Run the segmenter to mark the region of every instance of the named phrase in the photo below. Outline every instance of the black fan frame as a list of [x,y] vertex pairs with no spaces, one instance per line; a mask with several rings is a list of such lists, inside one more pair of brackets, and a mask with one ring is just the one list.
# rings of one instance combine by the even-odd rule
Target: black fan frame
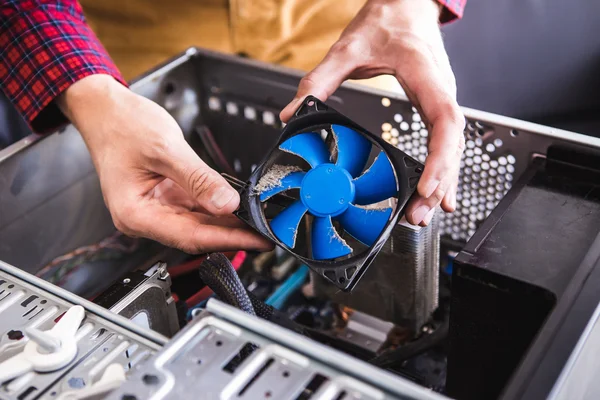
[[[385,243],[403,212],[406,204],[415,191],[424,166],[416,160],[360,126],[313,96],[308,96],[303,102],[284,128],[278,140],[266,157],[256,168],[245,185],[239,188],[241,200],[239,209],[235,212],[236,216],[263,235],[287,251],[308,267],[343,291],[351,291],[356,285]],[[281,242],[271,231],[264,214],[263,206],[258,195],[254,194],[254,187],[266,171],[270,168],[281,153],[279,146],[286,140],[293,136],[331,125],[342,125],[353,129],[362,134],[383,151],[389,159],[394,170],[398,187],[397,205],[384,229],[375,243],[365,251],[346,258],[331,260],[315,260],[298,254]],[[277,195],[270,200],[288,202],[286,196]]]

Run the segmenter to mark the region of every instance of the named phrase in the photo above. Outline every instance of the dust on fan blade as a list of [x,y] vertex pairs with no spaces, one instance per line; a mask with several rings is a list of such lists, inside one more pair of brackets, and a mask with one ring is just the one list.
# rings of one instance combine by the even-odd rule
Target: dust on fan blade
[[322,136],[314,132],[302,133],[291,137],[280,145],[280,149],[302,158],[310,164],[311,168],[308,172],[301,171],[298,167],[275,165],[260,179],[255,189],[262,203],[274,195],[292,189],[300,189],[300,199],[284,210],[272,220],[270,224],[273,234],[288,247],[294,248],[299,224],[303,217],[307,214],[314,216],[311,239],[314,259],[332,259],[351,254],[354,250],[345,243],[333,225],[332,218],[338,220],[345,231],[367,246],[373,245],[385,227],[392,213],[392,208],[369,208],[361,206],[379,202],[397,194],[396,178],[392,167],[385,153],[381,152],[367,171],[360,175],[364,168],[372,148],[372,143],[366,138],[352,129],[338,125],[332,125],[331,130],[335,138],[337,159],[334,165]]

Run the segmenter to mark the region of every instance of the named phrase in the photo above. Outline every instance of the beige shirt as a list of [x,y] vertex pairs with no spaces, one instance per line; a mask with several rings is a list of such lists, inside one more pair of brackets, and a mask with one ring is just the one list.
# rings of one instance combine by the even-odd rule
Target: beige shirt
[[305,70],[313,68],[325,55],[330,46],[337,40],[344,28],[363,5],[366,0],[113,0],[80,0],[89,23],[107,49],[126,78],[131,79],[191,46],[198,46],[229,53],[244,53],[252,58]]

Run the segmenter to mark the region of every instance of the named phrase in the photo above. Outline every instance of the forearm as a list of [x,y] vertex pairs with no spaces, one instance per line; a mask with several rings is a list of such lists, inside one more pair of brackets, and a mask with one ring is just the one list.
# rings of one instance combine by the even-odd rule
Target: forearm
[[124,80],[104,49],[85,22],[81,8],[75,0],[51,1],[40,0],[30,1],[6,0],[0,2],[0,47],[2,55],[0,59],[0,86],[12,103],[28,122],[34,131],[41,132],[53,130],[68,121],[58,108],[54,100],[70,86],[87,76],[99,74],[109,75],[124,84]]

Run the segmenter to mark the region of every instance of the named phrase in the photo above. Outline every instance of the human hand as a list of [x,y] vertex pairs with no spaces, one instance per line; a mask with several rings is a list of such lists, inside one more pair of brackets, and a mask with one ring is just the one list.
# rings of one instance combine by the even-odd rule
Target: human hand
[[190,253],[246,249],[253,250],[266,250],[272,247],[270,242],[246,228],[232,213],[239,205],[239,195],[219,174],[208,167],[189,146],[175,120],[159,105],[132,92],[107,75],[92,75],[73,84],[58,99],[58,106],[79,130],[89,149],[99,176],[104,198],[117,229],[128,235],[146,237]]
[[303,99],[308,95],[312,95],[324,101],[347,79],[363,79],[385,74],[394,75],[426,123],[429,131],[428,155],[424,171],[417,188],[417,192],[406,207],[406,218],[410,224],[427,225],[433,216],[435,208],[439,205],[447,212],[452,212],[456,207],[456,193],[460,161],[464,147],[464,117],[456,101],[456,82],[443,43],[438,23],[441,7],[432,0],[370,0],[348,26],[320,64],[302,79],[294,99],[281,113],[281,118],[285,123],[291,117]]

